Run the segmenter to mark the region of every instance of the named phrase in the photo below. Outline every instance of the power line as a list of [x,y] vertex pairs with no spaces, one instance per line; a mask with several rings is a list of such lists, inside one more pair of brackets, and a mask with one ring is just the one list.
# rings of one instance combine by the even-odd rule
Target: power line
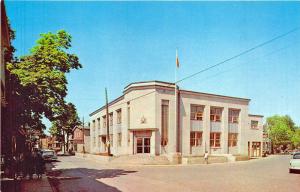
[[[290,34],[299,30],[300,28],[298,27],[295,28],[287,32],[277,36],[271,39],[257,45],[242,52],[229,58],[222,61],[206,68],[202,70],[192,74],[177,81],[174,84],[176,83],[176,84],[204,72],[221,65],[227,62],[235,59],[250,52],[254,51],[254,50],[264,46],[273,42]],[[118,104],[114,105],[114,107],[121,105],[126,103],[140,98],[151,94],[156,92],[156,90],[150,92],[134,98]],[[173,84],[171,85],[165,87],[170,87],[174,86]]]
[[295,32],[300,29],[299,27],[297,27],[285,33],[275,37],[269,40],[259,44],[238,54],[220,62],[216,64],[206,68],[202,70],[192,74],[188,76],[177,81],[176,83],[178,83],[192,77],[197,75],[201,73],[209,70],[213,68],[223,64],[236,58],[246,54],[256,49],[264,46],[271,43],[276,40],[277,40],[294,32]]
[[[238,63],[234,64],[234,66],[228,69],[214,74],[210,76],[206,77],[202,79],[200,79],[200,84],[206,80],[209,79],[216,77],[227,72],[233,71],[231,70],[234,69],[236,65],[239,65],[247,63],[248,62],[244,62],[242,63]],[[291,47],[293,45],[298,43],[300,42],[294,42],[296,43],[292,43],[287,46],[285,46],[270,52],[260,57],[253,58],[255,59],[253,60],[251,61],[253,61],[266,57],[272,55],[276,53],[284,50]],[[242,66],[237,66],[240,67]]]

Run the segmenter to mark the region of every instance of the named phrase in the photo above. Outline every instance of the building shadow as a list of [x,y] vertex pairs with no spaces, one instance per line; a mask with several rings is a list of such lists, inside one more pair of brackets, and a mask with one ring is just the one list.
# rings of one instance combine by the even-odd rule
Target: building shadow
[[[122,169],[100,169],[78,168],[67,168],[69,169],[48,170],[47,176],[52,187],[56,192],[62,191],[65,192],[92,192],[96,191],[115,192],[119,192],[122,191],[113,186],[108,185],[102,182],[101,183],[101,179],[118,177],[125,176],[129,174],[137,172],[138,171],[130,171]],[[55,163],[52,167],[55,167]]]

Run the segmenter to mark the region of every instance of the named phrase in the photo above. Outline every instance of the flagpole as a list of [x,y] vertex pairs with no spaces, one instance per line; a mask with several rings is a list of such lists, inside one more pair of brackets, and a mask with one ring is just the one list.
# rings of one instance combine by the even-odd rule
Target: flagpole
[[178,52],[176,48],[176,59],[175,74],[175,84],[174,82],[175,88],[175,94],[174,92],[175,100],[174,98],[175,102],[175,124],[176,142],[175,141],[176,145],[176,152],[178,152],[178,147],[179,149],[178,142],[179,144],[178,139],[178,128],[177,121],[178,123],[177,118],[178,118],[177,115],[177,76],[178,60]]

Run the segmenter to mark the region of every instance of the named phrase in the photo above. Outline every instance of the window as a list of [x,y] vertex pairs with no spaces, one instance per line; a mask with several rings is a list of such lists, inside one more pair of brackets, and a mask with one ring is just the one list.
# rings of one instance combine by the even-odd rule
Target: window
[[97,125],[99,131],[100,129],[100,118],[97,118]]
[[122,140],[122,133],[118,133],[118,146],[121,146]]
[[108,137],[110,138],[109,142],[110,140],[110,146],[113,147],[113,134],[112,134]]
[[104,116],[102,117],[103,121],[103,128],[106,128],[106,123],[107,121],[106,116]]
[[118,111],[117,109],[117,124],[121,124],[122,118],[121,120],[122,116],[121,113],[122,115],[121,111],[122,112],[120,108]]
[[210,113],[210,120],[214,122],[221,122],[222,108],[211,108]]
[[237,146],[238,136],[238,134],[236,133],[229,133],[228,136],[228,145],[229,147],[233,147]]
[[258,129],[258,121],[251,120],[251,128],[254,129]]
[[210,146],[213,147],[220,147],[220,139],[221,133],[213,132],[214,133],[210,133]]
[[166,146],[168,142],[168,135],[169,113],[169,101],[167,100],[162,100],[161,111],[161,136],[162,134],[161,139],[161,144],[162,146]]
[[231,123],[238,123],[239,115],[240,110],[234,109],[229,109],[228,122]]
[[93,146],[97,145],[96,144],[96,139],[95,126],[96,126],[95,123],[96,125],[95,120],[93,120]]
[[110,113],[109,116],[109,125],[112,126],[113,124],[113,113]]
[[191,105],[191,115],[190,119],[193,120],[203,120],[203,116],[204,106],[198,105]]
[[128,140],[127,144],[129,147],[130,143],[130,131],[129,133],[130,125],[130,108],[129,104],[130,104],[128,101],[127,106],[128,104],[127,111],[127,121],[128,133],[127,137],[129,138],[127,138]]
[[201,146],[202,144],[202,132],[198,131],[193,131],[191,132],[190,133],[190,144],[191,148],[193,146]]

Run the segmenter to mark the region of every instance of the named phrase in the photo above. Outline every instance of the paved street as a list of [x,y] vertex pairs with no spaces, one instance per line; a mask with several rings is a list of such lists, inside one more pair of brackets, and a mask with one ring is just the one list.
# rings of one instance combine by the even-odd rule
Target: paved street
[[288,170],[289,156],[272,156],[264,159],[253,160],[246,162],[242,162],[222,164],[198,165],[162,166],[123,166],[113,167],[104,165],[94,160],[89,160],[77,157],[60,157],[58,162],[54,163],[54,172],[52,182],[56,187],[58,191],[114,191],[229,191],[231,192],[236,191],[240,192],[245,191],[297,192],[300,188],[300,174],[289,174]]

